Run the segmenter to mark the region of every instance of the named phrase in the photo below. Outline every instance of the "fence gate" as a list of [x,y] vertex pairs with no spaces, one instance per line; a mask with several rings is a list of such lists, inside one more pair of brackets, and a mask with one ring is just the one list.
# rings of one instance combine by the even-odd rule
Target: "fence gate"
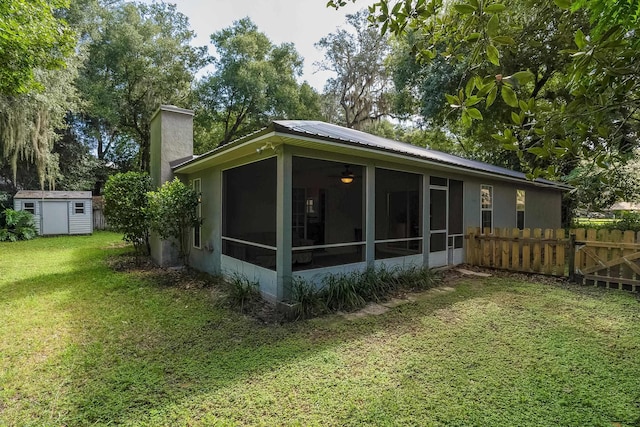
[[592,230],[576,229],[575,234],[576,255],[575,262],[576,279],[586,284],[602,286],[631,291],[640,291],[640,240],[638,234],[632,231],[606,230]]

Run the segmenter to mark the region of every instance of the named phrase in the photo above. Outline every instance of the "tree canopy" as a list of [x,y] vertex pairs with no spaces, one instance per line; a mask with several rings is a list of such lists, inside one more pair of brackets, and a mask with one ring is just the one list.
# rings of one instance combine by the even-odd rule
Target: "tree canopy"
[[230,26],[211,35],[211,42],[217,54],[213,62],[216,70],[203,78],[198,84],[196,90],[196,142],[200,151],[212,148],[219,143],[224,144],[237,137],[258,129],[264,126],[271,120],[279,118],[292,118],[307,119],[318,118],[320,111],[319,97],[307,83],[300,84],[296,81],[302,71],[302,59],[290,42],[275,46],[257,27],[249,18],[243,18]]
[[94,142],[98,157],[102,161],[117,144],[127,144],[132,140],[138,147],[137,169],[145,171],[149,166],[150,122],[151,116],[161,103],[186,105],[194,75],[206,63],[205,49],[190,46],[194,33],[190,28],[187,17],[178,12],[175,5],[163,3],[153,3],[149,5],[138,3],[123,3],[101,10],[101,16],[92,32],[86,47],[88,55],[78,81],[78,87],[87,101],[81,115],[84,135]]
[[329,101],[334,100],[328,107],[340,112],[333,120],[350,128],[361,129],[391,113],[390,84],[390,72],[385,62],[390,51],[389,39],[368,24],[368,14],[366,10],[347,16],[346,20],[351,28],[349,30],[340,28],[322,39],[315,45],[324,51],[324,60],[317,64],[320,69],[334,72],[335,77],[329,78],[325,86],[325,94]]
[[8,0],[0,2],[0,65],[0,95],[13,95],[44,90],[43,82],[36,77],[36,70],[47,70],[60,69],[65,67],[67,57],[73,50],[75,43],[75,34],[63,19],[58,16],[58,11],[69,6],[69,0]]
[[[501,3],[493,0],[459,0],[451,2],[436,0],[403,1],[381,0],[370,7],[371,19],[382,33],[392,33],[405,47],[404,89],[411,89],[426,82],[442,79],[445,87],[445,101],[431,99],[426,89],[435,85],[424,85],[419,93],[423,98],[417,103],[436,118],[440,116],[464,131],[474,133],[480,131],[487,149],[486,136],[490,135],[496,143],[490,151],[513,154],[502,157],[513,162],[533,177],[543,175],[580,185],[581,174],[577,172],[590,164],[603,172],[633,157],[638,143],[640,96],[639,26],[640,4],[637,0],[576,0],[526,0]],[[338,7],[345,1],[329,1],[330,5]],[[412,64],[419,75],[409,75]]]

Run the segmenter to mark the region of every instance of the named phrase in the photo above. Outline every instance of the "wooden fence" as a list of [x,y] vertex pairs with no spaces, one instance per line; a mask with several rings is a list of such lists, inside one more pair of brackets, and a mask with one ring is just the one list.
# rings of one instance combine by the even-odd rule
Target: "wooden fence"
[[640,232],[613,230],[577,229],[573,231],[575,238],[575,278],[582,283],[635,291],[640,291]]
[[551,230],[532,229],[503,229],[495,228],[492,234],[488,228],[481,232],[479,228],[468,228],[467,233],[467,239],[466,262],[472,265],[516,271],[562,276],[566,275],[567,253],[569,242],[564,229]]
[[93,230],[104,230],[108,229],[108,225],[106,219],[104,215],[104,202],[102,196],[95,196],[92,201],[93,217]]
[[494,229],[492,234],[489,229],[469,228],[467,234],[466,262],[472,265],[524,272],[537,273],[558,276],[567,276],[579,282],[640,292],[640,234],[632,231],[580,229],[571,230],[557,229],[523,229]]

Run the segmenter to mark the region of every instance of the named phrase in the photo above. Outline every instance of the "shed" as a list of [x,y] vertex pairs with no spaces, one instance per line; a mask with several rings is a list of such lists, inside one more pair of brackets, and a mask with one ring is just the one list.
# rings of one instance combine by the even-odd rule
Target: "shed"
[[[196,157],[192,151],[192,111],[163,105],[151,121],[151,177],[157,187],[177,176],[201,194],[199,210],[203,223],[191,232],[190,267],[213,273],[239,274],[259,283],[263,296],[272,301],[287,301],[293,281],[300,278],[320,286],[327,275],[374,268],[440,267],[464,262],[465,232],[468,227],[497,228],[559,228],[561,224],[561,202],[563,193],[571,188],[565,184],[542,179],[530,180],[523,173],[415,146],[323,122],[287,120],[273,122],[263,129]],[[151,252],[156,263],[167,264],[174,260],[170,245],[152,235]]]
[[56,191],[20,190],[14,197],[14,209],[30,212],[35,216],[34,220],[38,235],[92,234],[93,230],[92,193],[88,191]]

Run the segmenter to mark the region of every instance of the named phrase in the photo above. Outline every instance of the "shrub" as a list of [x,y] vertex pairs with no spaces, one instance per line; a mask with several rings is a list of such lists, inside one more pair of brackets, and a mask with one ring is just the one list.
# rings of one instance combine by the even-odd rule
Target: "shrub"
[[6,241],[29,240],[34,238],[37,234],[33,216],[31,213],[24,211],[16,211],[12,209],[5,209],[0,216],[0,241]]
[[136,252],[146,254],[150,253],[149,236],[150,220],[147,211],[148,202],[147,194],[151,189],[151,181],[148,173],[128,172],[110,176],[104,186],[104,213],[110,226],[113,230],[124,234],[123,240],[133,243]]
[[190,229],[200,224],[200,220],[197,216],[196,210],[199,196],[194,190],[188,187],[177,178],[172,181],[166,182],[158,191],[148,192],[149,201],[148,210],[151,221],[151,229],[159,234],[162,239],[170,240],[173,245],[177,244],[181,261],[186,265],[188,262],[190,247],[189,241]]
[[614,228],[621,230],[625,230],[640,231],[640,213],[636,212],[624,212],[621,219],[616,223]]
[[640,212],[623,212],[620,219],[588,220],[575,219],[570,228],[581,228],[601,230],[601,229],[612,230],[619,230],[624,231],[629,230],[637,232],[640,231]]
[[241,311],[244,311],[246,305],[258,300],[260,296],[258,283],[254,281],[251,281],[246,277],[239,274],[235,274],[228,279],[229,291],[227,298],[229,303],[234,307],[239,307]]
[[0,191],[0,210],[3,210],[8,208],[13,205],[12,204],[12,198],[10,194],[4,191]]

